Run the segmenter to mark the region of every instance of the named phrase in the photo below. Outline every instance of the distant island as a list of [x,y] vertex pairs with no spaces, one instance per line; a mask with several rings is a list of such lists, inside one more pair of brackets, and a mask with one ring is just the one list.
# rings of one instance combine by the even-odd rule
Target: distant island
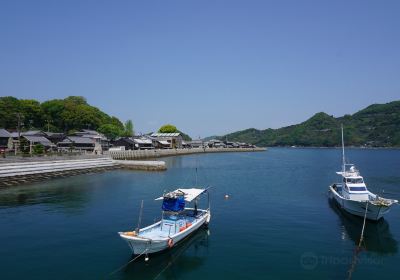
[[259,146],[290,146],[313,147],[332,147],[340,145],[340,127],[342,123],[344,127],[345,141],[347,146],[372,147],[400,147],[400,101],[394,101],[386,104],[373,104],[364,109],[359,111],[352,115],[346,115],[336,118],[325,113],[321,112],[316,114],[305,122],[298,124],[277,129],[270,129],[260,130],[253,128],[231,133],[217,138],[224,140],[250,143]]

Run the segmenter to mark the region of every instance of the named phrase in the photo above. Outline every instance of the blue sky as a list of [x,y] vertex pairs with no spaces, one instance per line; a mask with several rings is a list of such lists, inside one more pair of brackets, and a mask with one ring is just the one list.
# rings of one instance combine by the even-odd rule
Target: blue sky
[[89,103],[122,120],[132,119],[137,133],[157,130],[162,124],[171,123],[196,138],[254,127],[259,129],[280,127],[301,122],[321,111],[336,116],[355,112],[373,103],[383,103],[400,99],[400,1],[326,1],[322,0],[230,1],[189,0],[175,1],[91,1],[79,0],[21,1],[0,1],[0,96],[12,95],[21,98],[34,98],[41,101],[73,95],[85,96]]

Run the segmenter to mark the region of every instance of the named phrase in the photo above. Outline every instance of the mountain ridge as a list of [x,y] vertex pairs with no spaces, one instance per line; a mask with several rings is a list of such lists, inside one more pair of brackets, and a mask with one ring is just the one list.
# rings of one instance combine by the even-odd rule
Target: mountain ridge
[[231,133],[218,137],[221,141],[227,139],[231,141],[245,142],[261,146],[281,146],[330,147],[339,146],[341,142],[340,126],[343,124],[346,145],[357,146],[380,147],[400,147],[400,101],[394,101],[384,104],[373,104],[351,115],[349,114],[336,118],[324,112],[318,112],[304,122],[276,129],[267,128],[262,130],[251,128]]

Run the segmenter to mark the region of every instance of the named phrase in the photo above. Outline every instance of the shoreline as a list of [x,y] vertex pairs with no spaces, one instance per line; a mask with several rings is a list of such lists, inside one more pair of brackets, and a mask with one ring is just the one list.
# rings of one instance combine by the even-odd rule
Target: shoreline
[[[342,147],[340,146],[331,147],[323,146],[293,146],[295,147],[289,146],[269,146],[266,148],[278,148],[297,149],[342,149]],[[347,146],[344,148],[349,149],[369,150],[400,150],[400,147],[372,147],[352,146]]]
[[238,152],[258,152],[267,151],[267,148],[261,148],[257,147],[255,148],[202,148],[180,149],[176,149],[154,150],[139,150],[117,151],[113,151],[109,152],[110,157],[115,160],[128,160],[145,159],[160,158],[172,156],[188,155],[193,154],[215,153]]

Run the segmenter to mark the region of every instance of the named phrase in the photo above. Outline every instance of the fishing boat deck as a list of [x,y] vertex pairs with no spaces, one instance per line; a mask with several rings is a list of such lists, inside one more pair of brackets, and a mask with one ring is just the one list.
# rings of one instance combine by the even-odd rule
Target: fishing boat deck
[[195,215],[194,209],[186,209],[178,214],[166,214],[161,221],[153,226],[151,226],[140,231],[139,236],[145,238],[154,240],[159,239],[165,239],[179,232],[184,230],[189,227],[205,214],[207,212],[199,209]]

